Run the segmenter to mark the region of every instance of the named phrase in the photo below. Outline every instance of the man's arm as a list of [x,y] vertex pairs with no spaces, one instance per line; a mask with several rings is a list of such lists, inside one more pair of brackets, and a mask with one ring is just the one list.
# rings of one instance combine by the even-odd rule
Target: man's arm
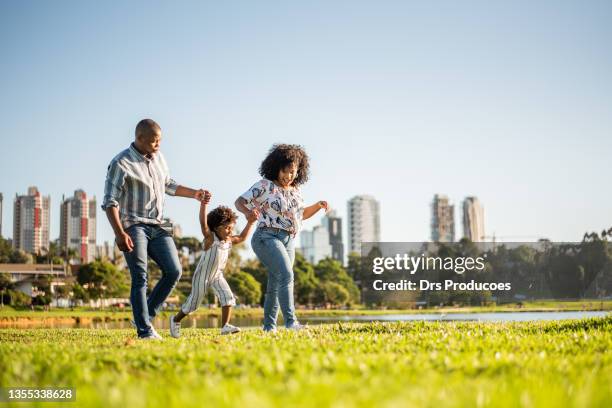
[[105,185],[105,192],[102,207],[107,216],[115,234],[117,244],[120,250],[130,252],[133,250],[134,246],[132,239],[124,230],[121,223],[119,211],[119,202],[124,192],[124,186],[126,174],[124,170],[118,162],[113,160],[108,167]]
[[239,236],[232,236],[231,239],[232,244],[238,244],[244,242],[250,233],[257,220],[259,215],[259,211],[255,208],[247,217],[247,224]]
[[133,250],[134,246],[133,242],[130,236],[125,232],[123,228],[120,220],[119,211],[118,207],[113,206],[107,207],[105,212],[115,234],[117,244],[120,250],[130,252]]
[[205,195],[208,191],[203,189],[197,189],[199,190],[191,189],[191,188],[180,185],[176,186],[175,194],[173,195],[177,196],[198,199],[196,200],[201,201],[203,200]]

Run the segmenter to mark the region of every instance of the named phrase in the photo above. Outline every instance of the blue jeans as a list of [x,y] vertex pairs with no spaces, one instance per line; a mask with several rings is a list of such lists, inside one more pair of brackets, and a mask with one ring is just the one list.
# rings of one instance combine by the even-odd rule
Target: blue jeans
[[258,228],[253,235],[251,241],[252,248],[259,259],[268,271],[267,288],[264,303],[264,330],[268,331],[275,329],[279,306],[283,314],[285,326],[290,327],[297,322],[293,296],[294,282],[293,265],[295,257],[294,241],[290,234],[284,230],[276,231]]
[[[157,225],[136,224],[129,227],[126,232],[131,238],[134,244],[132,252],[123,252],[130,271],[131,283],[130,300],[139,338],[152,335],[152,329],[151,322],[180,278],[182,270],[175,244],[170,234]],[[147,271],[148,255],[152,258],[161,269],[162,276],[147,298],[147,284],[148,276]]]

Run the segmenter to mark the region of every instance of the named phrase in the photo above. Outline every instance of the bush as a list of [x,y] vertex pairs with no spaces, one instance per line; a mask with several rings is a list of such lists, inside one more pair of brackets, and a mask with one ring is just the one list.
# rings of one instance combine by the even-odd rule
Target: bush
[[261,284],[251,275],[242,271],[237,271],[228,275],[226,279],[235,296],[239,300],[241,304],[253,305],[259,303],[261,296]]

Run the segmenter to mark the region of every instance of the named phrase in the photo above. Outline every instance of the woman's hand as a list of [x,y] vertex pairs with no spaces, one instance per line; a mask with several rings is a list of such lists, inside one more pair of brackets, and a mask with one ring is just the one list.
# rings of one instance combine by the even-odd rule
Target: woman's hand
[[249,223],[253,223],[256,222],[259,217],[260,214],[258,209],[256,208],[252,210],[247,214],[246,215],[247,220]]
[[327,201],[318,201],[319,208],[324,209],[326,213],[329,211],[329,206]]
[[304,208],[302,219],[305,220],[311,217],[315,214],[321,209],[325,209],[326,213],[329,211],[329,205],[327,201],[319,201],[314,204],[310,206]]

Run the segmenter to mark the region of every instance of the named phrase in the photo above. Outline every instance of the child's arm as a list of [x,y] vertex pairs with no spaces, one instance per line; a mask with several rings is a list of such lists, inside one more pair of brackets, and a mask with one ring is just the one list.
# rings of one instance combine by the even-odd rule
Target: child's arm
[[323,208],[326,212],[329,210],[329,206],[327,202],[328,201],[318,201],[318,202],[310,206],[304,208],[303,216],[302,219],[305,220],[311,217],[316,214],[319,210]]
[[232,236],[231,239],[232,244],[238,244],[244,242],[250,233],[257,220],[260,212],[256,209],[252,210],[247,217],[247,224],[243,230],[240,235]]
[[213,232],[209,228],[207,222],[207,206],[209,202],[211,197],[210,193],[206,192],[209,194],[206,194],[201,202],[199,214],[199,218],[201,229],[205,239],[205,244],[204,248],[205,250],[209,249],[212,244],[214,240]]

